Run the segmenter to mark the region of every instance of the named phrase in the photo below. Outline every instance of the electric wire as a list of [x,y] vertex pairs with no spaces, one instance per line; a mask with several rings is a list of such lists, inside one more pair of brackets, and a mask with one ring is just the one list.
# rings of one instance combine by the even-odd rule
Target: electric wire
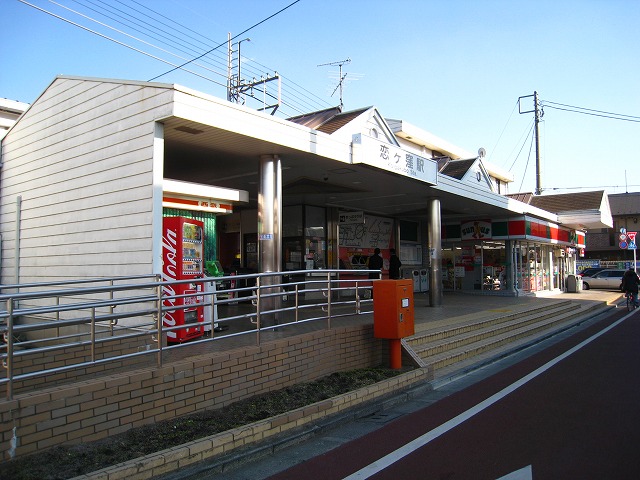
[[635,120],[640,121],[640,116],[636,116],[620,114],[581,107],[564,104],[545,100],[541,102],[547,106],[556,105],[573,109],[580,110],[602,114],[615,118],[624,117]]
[[512,110],[496,142],[495,143],[493,148],[489,156],[488,160],[490,161],[493,155],[493,153],[496,149],[509,123],[518,104],[518,102],[516,101]]
[[617,188],[636,187],[640,187],[640,184],[633,184],[631,185],[610,185],[592,186],[570,187],[547,187],[546,190],[567,190],[588,189],[596,189]]
[[[181,29],[186,29],[213,43],[214,41],[172,20],[180,29],[175,29],[177,34],[164,28],[159,28],[148,20],[154,21],[171,28],[166,22],[161,22],[140,10],[127,5],[119,0],[115,1],[132,9],[132,13],[113,6],[108,9],[91,0],[74,0],[79,5],[129,29],[143,34],[161,43],[168,45],[188,55],[188,60],[183,56],[123,31],[52,0],[48,0],[52,3],[96,23],[181,60],[203,69],[213,75],[225,78],[225,83],[218,82],[208,76],[200,74],[192,70],[184,68],[182,70],[227,89],[228,64],[212,51],[228,42],[217,44],[212,50],[209,44],[202,42],[211,53],[206,58],[202,57],[199,62],[194,62],[193,55],[202,52],[202,46],[189,42],[175,42],[174,40],[184,34]],[[329,103],[305,89],[280,73],[281,85],[280,90],[286,100],[281,99],[278,114],[292,116],[314,110],[324,109]],[[23,0],[18,0],[25,4],[86,31],[174,67],[171,71],[177,70],[181,65],[164,59],[94,30]],[[244,71],[259,78],[270,74],[253,68],[252,62],[263,68],[268,69],[252,59],[245,67]],[[167,17],[135,1],[154,15],[167,19]],[[270,18],[298,2],[294,2],[274,14]],[[189,34],[186,36],[197,42],[200,40]],[[235,38],[246,33],[248,29],[238,34]],[[253,101],[261,101],[255,95]],[[144,16],[144,21],[137,17],[140,15]],[[172,43],[162,40],[169,38]],[[96,7],[88,6],[85,1]],[[213,59],[217,65],[207,59]],[[209,68],[203,63],[214,67]],[[244,61],[244,55],[239,61]],[[142,25],[142,29],[135,27]]]
[[[171,62],[132,46],[84,26],[37,6],[30,3],[25,0],[17,0],[22,3],[36,9],[53,17],[68,23],[88,32],[127,48],[138,53],[140,53],[153,59],[172,66],[176,66]],[[191,70],[185,70],[185,71],[206,80],[224,87],[226,87],[226,84],[219,83],[212,79]]]
[[[154,48],[173,56],[181,60],[187,60],[187,58],[183,57],[163,48],[146,41],[140,38],[136,37],[116,28],[88,16],[82,13],[60,4],[52,0],[48,1],[63,8],[86,19],[94,22],[109,29]],[[226,78],[226,74],[214,70],[200,64],[194,64],[215,74]]]
[[[293,97],[299,103],[303,104],[306,110],[300,109],[291,103],[281,100],[281,104],[287,104],[292,108],[298,112],[303,113],[310,110],[319,109],[318,104],[313,102],[322,102],[325,106],[329,103],[313,94],[283,75],[279,74],[282,84],[282,91],[289,97]],[[255,81],[263,76],[269,77],[269,72],[274,70],[261,64],[253,59],[248,63],[244,64],[245,66],[244,71],[250,73]],[[196,32],[191,29],[171,20],[174,23],[200,36],[210,42],[207,47],[216,42],[209,38]],[[163,18],[168,18],[148,7],[143,7],[154,14]],[[253,63],[267,70],[261,71],[254,68]],[[300,95],[294,86],[303,91]],[[243,57],[237,60],[241,62],[247,57]],[[114,0],[122,4],[124,3],[120,0]],[[196,40],[194,36],[189,35],[192,39]],[[309,95],[315,96],[313,100]],[[139,10],[133,9],[135,11],[141,13]],[[165,25],[169,26],[167,23],[161,22]],[[289,87],[290,83],[294,87]],[[139,5],[141,4],[132,0]],[[242,35],[243,33],[238,34],[238,36]],[[256,101],[258,98],[253,97]]]
[[[523,133],[520,138],[522,139],[524,135],[525,132],[527,134],[526,135],[522,141],[522,144],[518,153],[515,157],[513,162],[511,166],[507,171],[511,171],[519,157],[522,152],[522,150],[526,144],[526,142],[530,135],[532,134],[534,125],[534,120],[531,120],[531,121],[528,125],[526,130]],[[507,157],[508,159],[511,155],[511,154]]]
[[[275,13],[256,23],[250,27],[244,30],[230,39],[233,40],[241,36],[250,31],[286,10],[294,5],[301,0],[294,0],[293,2]],[[203,57],[216,50],[227,43],[225,42],[219,44],[215,47],[195,58],[189,61],[162,74],[156,76],[148,81],[152,81],[156,79],[183,67],[196,60]]]
[[541,105],[548,108],[580,114],[612,119],[636,123],[640,123],[640,117],[636,116],[625,115],[607,112],[561,104],[560,103],[545,101],[541,101]]
[[[91,0],[83,0],[90,4],[103,9],[102,11],[87,5],[81,0],[73,0],[77,3],[88,9],[137,32],[148,36],[165,45],[172,46],[179,51],[193,55],[203,50],[190,47],[198,47],[192,43],[184,42],[177,36],[172,36],[170,32],[160,29],[148,22],[140,19],[119,9],[107,4],[101,7]],[[162,48],[137,38],[135,39],[182,59],[187,60]],[[218,56],[218,66],[222,65],[223,69],[226,70],[226,61],[221,61]],[[78,12],[71,10],[76,14],[84,16],[93,21],[97,21]],[[70,9],[52,0],[48,1],[67,9]],[[115,28],[99,22],[102,25],[112,29]],[[118,30],[118,32],[131,37],[130,35]],[[226,73],[221,73],[217,73],[226,77]],[[205,59],[203,61],[207,62],[209,60]],[[153,29],[153,32],[148,29]]]
[[534,138],[532,135],[529,153],[525,167],[525,169],[522,176],[522,181],[520,186],[519,191],[521,191],[523,186],[526,175],[526,174],[531,157],[531,152],[533,148]]

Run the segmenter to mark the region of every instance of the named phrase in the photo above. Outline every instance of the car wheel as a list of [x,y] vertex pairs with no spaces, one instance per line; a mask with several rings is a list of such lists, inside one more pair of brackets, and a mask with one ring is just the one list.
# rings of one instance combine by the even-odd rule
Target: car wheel
[[583,283],[583,290],[589,290],[590,288],[588,283],[584,282]]

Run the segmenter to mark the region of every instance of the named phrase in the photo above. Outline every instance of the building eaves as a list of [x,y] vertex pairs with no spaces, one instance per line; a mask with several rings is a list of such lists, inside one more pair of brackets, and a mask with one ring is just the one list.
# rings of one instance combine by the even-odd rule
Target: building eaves
[[616,216],[633,215],[640,215],[640,192],[631,192],[633,193],[611,194],[608,197],[612,215]]
[[327,109],[315,112],[313,112],[289,118],[287,120],[297,124],[305,126],[312,129],[317,129],[321,125],[341,113],[340,107],[332,107]]
[[361,109],[352,111],[339,114],[328,120],[321,125],[316,128],[316,130],[329,134],[331,134],[335,132],[352,121],[363,113],[370,109],[372,107],[368,107]]
[[473,165],[477,159],[467,159],[465,160],[453,160],[448,162],[441,168],[440,173],[451,177],[456,179],[461,180],[468,171]]
[[587,210],[600,210],[603,201],[604,191],[593,191],[591,192],[582,192],[565,194],[549,195],[540,195],[532,196],[529,203],[534,206],[550,212],[557,213],[570,211]]
[[533,193],[531,192],[522,192],[520,193],[506,194],[507,197],[527,204],[530,204],[531,198],[533,197]]

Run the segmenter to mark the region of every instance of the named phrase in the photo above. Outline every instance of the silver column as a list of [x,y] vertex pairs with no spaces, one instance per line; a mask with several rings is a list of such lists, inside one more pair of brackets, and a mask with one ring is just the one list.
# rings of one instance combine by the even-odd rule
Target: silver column
[[[276,155],[261,155],[259,164],[260,178],[258,197],[258,260],[260,273],[281,272],[281,241],[282,187],[282,172],[280,158]],[[275,291],[271,289],[261,289],[260,311],[266,311],[280,308],[281,302],[281,297],[270,297],[265,296]],[[263,277],[261,287],[281,283],[280,277]],[[277,320],[274,315],[266,315],[262,317],[263,326],[277,324]]]
[[429,300],[432,307],[442,305],[442,254],[441,229],[441,211],[439,199],[430,199],[428,209],[429,213],[428,220],[428,242],[430,267],[429,282]]

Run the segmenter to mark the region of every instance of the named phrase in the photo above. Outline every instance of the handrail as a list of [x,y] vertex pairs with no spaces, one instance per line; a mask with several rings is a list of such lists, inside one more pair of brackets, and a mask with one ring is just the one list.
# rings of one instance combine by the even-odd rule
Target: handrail
[[[0,334],[5,342],[0,347],[0,358],[6,374],[0,381],[0,386],[5,385],[7,398],[12,399],[17,388],[37,388],[37,379],[44,381],[48,375],[81,369],[153,355],[157,366],[162,366],[165,354],[187,347],[254,333],[257,346],[261,344],[263,333],[285,326],[325,320],[327,329],[332,328],[332,321],[338,318],[372,313],[362,306],[373,303],[361,293],[372,288],[368,274],[377,271],[361,270],[305,270],[222,276],[175,281],[162,281],[159,275],[135,276],[11,285],[0,285],[1,292],[15,289],[15,293],[0,293]],[[214,329],[236,324],[236,331],[201,337],[185,343],[167,344],[167,333],[193,327],[193,324],[170,326],[163,324],[164,313],[192,309],[194,304],[217,310],[217,317],[205,318],[204,324]],[[31,358],[52,358],[70,348],[80,349],[77,360],[71,355],[64,355],[65,363],[47,362],[32,372],[25,368]],[[201,287],[197,292],[168,295],[169,288],[180,284],[195,284]],[[146,348],[109,353],[115,342],[132,342]],[[250,321],[246,327],[238,328],[238,321]],[[101,346],[108,347],[100,354]]]

